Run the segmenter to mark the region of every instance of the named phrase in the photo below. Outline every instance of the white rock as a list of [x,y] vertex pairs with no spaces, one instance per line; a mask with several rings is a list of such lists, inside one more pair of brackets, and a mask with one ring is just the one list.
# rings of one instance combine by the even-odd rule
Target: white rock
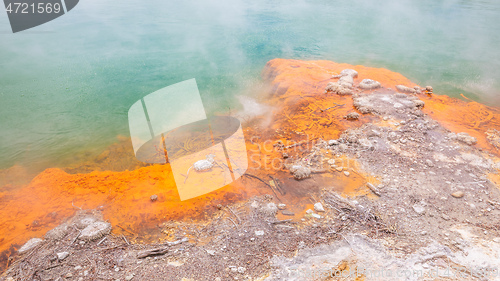
[[259,206],[259,204],[255,201],[254,200],[251,204],[251,207],[254,208],[258,208]]
[[329,140],[328,144],[331,146],[336,145],[337,145],[340,143],[336,140]]
[[34,248],[39,245],[43,242],[43,239],[37,238],[32,238],[21,247],[18,251],[19,254],[22,254]]
[[255,230],[255,235],[258,236],[263,236],[264,235],[264,231],[262,230],[257,230],[256,232]]
[[244,267],[238,267],[237,270],[237,272],[243,274],[246,270],[246,268]]
[[314,204],[314,207],[315,211],[320,212],[324,212],[325,210],[323,206],[320,202],[318,202]]
[[61,253],[57,253],[57,256],[59,260],[64,260],[68,255],[69,257],[69,252],[59,252]]
[[414,211],[418,214],[423,214],[425,212],[425,208],[422,206],[418,204],[417,204],[413,205],[413,207]]
[[322,216],[318,214],[314,213],[312,213],[311,216],[318,219],[322,218]]

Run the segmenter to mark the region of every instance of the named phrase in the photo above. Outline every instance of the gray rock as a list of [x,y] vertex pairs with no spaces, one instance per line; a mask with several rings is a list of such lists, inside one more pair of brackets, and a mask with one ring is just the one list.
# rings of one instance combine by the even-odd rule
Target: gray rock
[[290,171],[293,175],[296,180],[300,180],[302,179],[309,178],[311,175],[311,170],[307,167],[305,167],[301,165],[293,165],[290,169]]
[[352,89],[342,84],[340,84],[337,82],[332,82],[328,83],[325,89],[325,93],[331,92],[338,95],[352,95],[353,93]]
[[65,237],[69,232],[69,227],[67,224],[63,224],[49,231],[45,234],[45,238],[48,239],[55,240],[59,240]]
[[348,120],[358,120],[360,116],[357,112],[352,112],[348,114],[344,117],[344,118]]
[[110,233],[111,229],[111,224],[106,222],[100,221],[95,221],[97,222],[92,223],[82,230],[79,238],[83,240],[91,241],[89,240],[95,240],[104,236]]
[[271,202],[271,203],[266,204],[260,209],[261,213],[262,213],[267,216],[274,216],[278,212],[278,208],[276,204]]
[[457,140],[462,142],[468,145],[473,145],[477,143],[477,139],[476,138],[471,136],[466,133],[462,132],[463,133],[459,133],[455,136],[457,136]]
[[420,109],[424,107],[425,106],[425,102],[421,100],[417,99],[418,100],[413,100],[413,103],[416,105],[414,106]]
[[358,86],[358,87],[362,89],[369,90],[374,89],[382,87],[381,86],[380,82],[370,79],[363,79]]
[[341,144],[339,145],[339,149],[342,153],[343,152],[347,151],[349,147],[347,147],[349,146],[345,144]]
[[32,238],[21,247],[18,251],[19,254],[22,254],[40,245],[43,241],[43,239],[37,238]]
[[63,260],[67,257],[69,256],[69,252],[59,252],[61,253],[57,253],[57,256],[59,260]]
[[414,93],[417,91],[413,88],[412,88],[402,85],[396,85],[396,89],[400,92],[405,93]]
[[367,149],[369,149],[373,147],[373,145],[370,140],[369,140],[365,138],[361,138],[357,140],[359,141],[358,142],[362,148]]

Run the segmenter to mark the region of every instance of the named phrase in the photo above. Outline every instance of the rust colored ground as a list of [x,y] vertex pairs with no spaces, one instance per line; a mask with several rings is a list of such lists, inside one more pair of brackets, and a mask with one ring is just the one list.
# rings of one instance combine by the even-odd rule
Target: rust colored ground
[[[105,218],[111,222],[115,231],[126,233],[140,233],[168,220],[202,219],[215,210],[218,204],[224,205],[261,194],[272,194],[267,187],[255,180],[242,179],[207,195],[181,202],[173,181],[169,165],[157,165],[142,167],[136,163],[132,163],[133,171],[101,171],[98,164],[87,165],[83,168],[73,167],[69,171],[77,174],[70,174],[60,169],[48,169],[38,175],[28,184],[19,188],[14,180],[0,189],[0,258],[5,260],[22,244],[34,237],[42,237],[46,232],[74,214],[79,209],[101,209]],[[356,123],[341,118],[354,110],[351,97],[323,93],[326,85],[332,81],[331,76],[347,68],[355,69],[359,74],[355,84],[366,78],[377,80],[386,88],[393,88],[399,84],[412,87],[416,85],[400,74],[384,69],[335,63],[328,61],[305,61],[276,59],[267,63],[262,77],[270,82],[272,91],[266,102],[275,107],[272,124],[265,129],[249,125],[244,129],[250,160],[250,172],[266,180],[269,173],[281,179],[291,191],[286,195],[279,195],[281,200],[296,206],[299,212],[311,206],[311,188],[323,184],[337,187],[339,191],[361,194],[365,191],[359,189],[367,182],[377,180],[362,175],[346,178],[339,173],[325,174],[315,185],[309,181],[297,182],[284,172],[282,152],[273,146],[278,140],[286,145],[300,143],[292,149],[286,150],[291,156],[300,156],[320,138],[326,140],[338,138],[342,131],[375,120],[373,115],[363,115]],[[424,94],[418,96],[426,102],[424,111],[440,122],[449,129],[456,132],[466,132],[478,138],[480,147],[500,156],[497,150],[487,142],[484,132],[491,128],[500,130],[500,109],[438,95],[428,96]],[[114,159],[107,152],[101,161],[109,165],[123,158]],[[156,203],[149,200],[152,194],[159,195]],[[15,173],[22,173],[22,169],[14,168]],[[14,178],[0,173],[4,178]],[[76,173],[88,172],[90,166],[93,173]]]

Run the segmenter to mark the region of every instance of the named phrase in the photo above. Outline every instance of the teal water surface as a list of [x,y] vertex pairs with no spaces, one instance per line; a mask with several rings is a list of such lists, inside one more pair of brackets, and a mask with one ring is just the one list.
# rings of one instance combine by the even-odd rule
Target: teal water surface
[[237,95],[251,95],[259,83],[261,69],[272,58],[320,59],[385,68],[401,73],[420,85],[432,85],[437,93],[458,96],[461,92],[474,99],[492,105],[500,105],[500,67],[500,2],[496,0],[472,1],[444,0],[330,1],[262,1],[138,1],[82,0],[71,12],[46,24],[12,35],[5,12],[0,14],[0,168],[7,168],[15,164],[40,168],[60,165],[74,154],[83,151],[99,151],[114,141],[117,135],[128,135],[127,111],[134,102],[157,89],[195,77],[208,110],[222,110],[237,107]]

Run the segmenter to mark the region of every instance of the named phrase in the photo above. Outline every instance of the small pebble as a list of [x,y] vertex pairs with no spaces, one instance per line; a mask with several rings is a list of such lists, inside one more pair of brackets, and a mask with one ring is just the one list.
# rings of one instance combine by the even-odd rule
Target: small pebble
[[460,191],[458,191],[451,194],[451,195],[456,198],[460,198],[464,197],[465,193],[464,195],[464,192]]
[[312,212],[311,216],[318,219],[322,218],[321,215],[313,213]]
[[315,211],[320,212],[324,212],[325,210],[323,206],[320,202],[318,202],[314,204],[314,207]]
[[152,195],[150,198],[151,201],[153,202],[157,200],[158,198],[158,196],[156,195]]
[[344,171],[344,175],[348,177],[350,176],[350,173],[348,171]]
[[61,253],[57,253],[57,256],[59,260],[64,260],[69,254],[69,252],[59,252]]
[[340,143],[336,140],[330,140],[328,143],[330,146],[337,145]]

